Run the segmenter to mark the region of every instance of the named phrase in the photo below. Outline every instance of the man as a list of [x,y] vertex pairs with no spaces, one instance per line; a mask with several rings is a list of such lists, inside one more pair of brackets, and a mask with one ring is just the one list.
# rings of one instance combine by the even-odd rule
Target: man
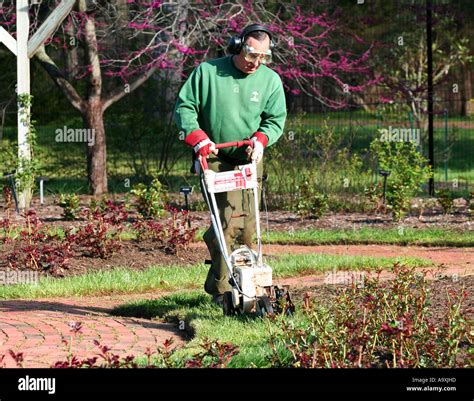
[[[193,72],[180,90],[175,108],[175,120],[180,130],[186,134],[185,143],[192,148],[197,155],[208,158],[209,168],[214,171],[228,171],[237,169],[239,165],[248,163],[248,157],[257,162],[257,175],[260,182],[263,170],[262,158],[265,148],[275,143],[282,134],[286,117],[286,104],[282,83],[278,74],[265,65],[271,61],[273,43],[270,31],[262,25],[253,24],[246,27],[239,36],[231,39],[228,49],[232,55],[201,63]],[[255,212],[251,199],[251,190],[215,194],[229,255],[236,241],[253,248],[252,239],[255,232]],[[224,292],[231,290],[227,269],[212,226],[203,235],[211,256],[212,262],[204,287],[206,292],[212,295],[215,303],[221,304]],[[254,144],[253,148],[229,148],[217,150],[214,144],[242,140],[250,137]]]

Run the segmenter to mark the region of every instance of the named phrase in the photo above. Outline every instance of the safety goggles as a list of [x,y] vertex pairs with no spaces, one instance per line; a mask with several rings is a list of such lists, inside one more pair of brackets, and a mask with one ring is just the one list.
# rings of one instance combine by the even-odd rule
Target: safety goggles
[[271,62],[272,58],[272,53],[270,49],[266,52],[255,51],[254,48],[244,44],[243,49],[244,53],[244,57],[246,61],[254,64],[258,61],[262,64],[266,64]]

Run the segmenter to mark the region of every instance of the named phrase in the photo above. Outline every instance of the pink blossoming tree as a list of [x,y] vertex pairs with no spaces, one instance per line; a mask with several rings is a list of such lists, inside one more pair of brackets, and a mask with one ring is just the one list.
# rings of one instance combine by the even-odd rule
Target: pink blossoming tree
[[[155,74],[171,81],[168,92],[156,95],[173,103],[187,67],[198,65],[216,51],[224,50],[229,38],[251,22],[263,22],[274,32],[278,43],[272,68],[281,75],[287,91],[294,94],[305,93],[331,108],[340,108],[346,106],[351,93],[361,93],[369,86],[379,82],[370,69],[371,46],[358,37],[345,32],[341,23],[327,14],[316,14],[312,11],[291,4],[279,5],[273,3],[247,0],[236,2],[220,0],[176,0],[172,2],[157,0],[117,0],[112,2],[95,0],[78,0],[76,6],[51,39],[40,48],[35,57],[76,110],[80,112],[86,127],[95,131],[95,144],[87,147],[88,178],[93,195],[107,193],[106,140],[103,115],[107,109],[140,86]],[[58,4],[58,0],[44,0],[30,7],[31,35],[45,17]],[[0,26],[14,33],[15,16],[12,2],[4,2],[0,12]],[[350,42],[357,51],[341,45]],[[332,88],[331,97],[324,91],[328,87]],[[61,62],[61,52],[66,53],[65,62]]]

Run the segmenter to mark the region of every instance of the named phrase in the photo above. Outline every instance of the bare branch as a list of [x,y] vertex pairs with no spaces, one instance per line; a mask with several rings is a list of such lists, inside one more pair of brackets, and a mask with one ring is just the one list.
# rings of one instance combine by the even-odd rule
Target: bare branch
[[75,89],[67,80],[64,75],[51,58],[47,54],[44,45],[41,45],[35,55],[38,60],[42,66],[53,80],[55,84],[59,87],[66,96],[74,108],[82,112],[83,108],[82,100],[81,98]]
[[118,88],[114,91],[105,99],[104,98],[103,107],[104,111],[114,103],[123,98],[126,94],[130,93],[140,86],[145,82],[154,74],[157,69],[158,68],[154,67],[146,71],[142,76],[131,83],[127,89],[123,88]]
[[[101,68],[99,59],[98,46],[95,24],[94,20],[92,16],[87,16],[85,26],[85,38],[84,45],[86,52],[88,64],[90,65],[91,72],[90,81],[91,86],[90,89],[90,98],[101,98],[102,80]],[[87,8],[85,0],[79,0],[79,12],[85,13]]]

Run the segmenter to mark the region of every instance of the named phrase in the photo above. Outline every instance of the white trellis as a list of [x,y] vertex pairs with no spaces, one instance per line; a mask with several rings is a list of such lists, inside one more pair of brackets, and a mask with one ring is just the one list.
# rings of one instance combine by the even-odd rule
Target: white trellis
[[[16,26],[17,32],[16,39],[11,36],[3,27],[0,27],[0,40],[17,58],[17,93],[20,95],[30,95],[30,60],[35,54],[40,46],[45,42],[71,11],[75,3],[75,0],[64,0],[57,6],[31,38],[29,39],[29,0],[16,0]],[[18,127],[18,155],[20,160],[30,160],[31,156],[31,151],[27,139],[29,123],[24,117],[30,115],[29,107],[24,109],[18,103],[18,115],[17,119]],[[25,189],[19,196],[19,204],[20,208],[25,208],[29,206],[29,189]],[[30,3],[36,4],[41,3],[37,0]]]

